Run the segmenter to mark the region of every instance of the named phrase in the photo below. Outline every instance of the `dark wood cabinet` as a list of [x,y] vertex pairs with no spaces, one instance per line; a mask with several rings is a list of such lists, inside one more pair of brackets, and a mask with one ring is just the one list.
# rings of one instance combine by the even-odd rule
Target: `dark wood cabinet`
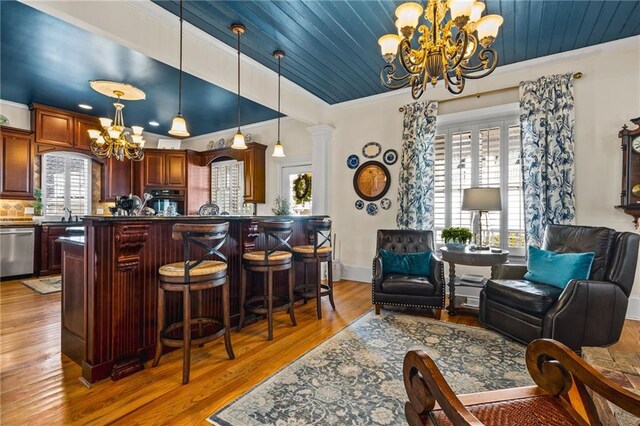
[[33,190],[34,180],[33,176],[34,166],[33,138],[31,133],[27,131],[5,127],[0,128],[1,137],[0,158],[0,164],[2,169],[0,173],[0,197],[4,198],[19,199],[33,199]]
[[74,148],[86,151],[91,151],[91,140],[87,131],[92,129],[101,130],[100,124],[98,119],[91,117],[92,118],[75,117],[74,120],[75,129],[74,140],[73,144]]
[[73,148],[74,130],[74,117],[64,111],[52,108],[41,106],[35,106],[33,110],[33,123],[32,128],[35,132],[35,142],[66,147]]
[[166,186],[177,186],[182,187],[186,185],[186,154],[182,152],[180,153],[170,153],[166,154]]
[[61,320],[61,351],[78,364],[82,364],[85,340],[84,311],[85,288],[84,283],[84,246],[76,242],[64,241],[60,244],[62,248],[62,277],[63,283],[62,287]]
[[39,229],[39,235],[37,239],[39,241],[40,251],[39,256],[36,255],[37,260],[36,265],[36,271],[40,276],[47,275],[58,274],[61,272],[62,260],[62,248],[60,243],[57,239],[66,234],[66,228],[72,224],[59,224],[51,225],[43,224]]
[[632,216],[636,229],[640,229],[640,117],[630,120],[638,127],[631,129],[625,124],[618,135],[621,139],[622,157],[622,189],[620,193],[620,205],[616,207],[622,208],[625,213]]
[[164,188],[171,187],[185,187],[187,183],[186,164],[186,152],[180,151],[145,150],[145,156],[141,164],[142,184],[140,189],[143,191],[150,187],[160,187]]
[[112,157],[104,161],[101,173],[101,202],[114,202],[117,196],[127,195],[133,192],[133,165],[131,160],[120,161]]

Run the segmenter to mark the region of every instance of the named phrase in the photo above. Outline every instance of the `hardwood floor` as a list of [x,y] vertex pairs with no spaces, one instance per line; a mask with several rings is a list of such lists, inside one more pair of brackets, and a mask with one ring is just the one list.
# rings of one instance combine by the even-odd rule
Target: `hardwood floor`
[[[343,281],[335,285],[336,311],[331,310],[327,300],[323,300],[323,320],[317,321],[314,301],[296,308],[297,327],[291,327],[286,313],[275,315],[274,342],[266,341],[266,321],[259,321],[232,335],[236,360],[228,361],[222,341],[217,341],[192,351],[191,382],[185,386],[181,385],[181,352],[177,351],[164,356],[158,368],[151,368],[148,362],[144,371],[116,382],[107,380],[87,389],[79,380],[81,367],[60,353],[60,294],[40,295],[14,281],[0,283],[0,421],[3,425],[50,424],[206,424],[205,418],[304,353],[330,337],[372,308],[370,284]],[[617,345],[638,349],[637,344],[640,333],[640,322],[627,320],[621,341]],[[450,317],[443,310],[442,320],[479,326],[476,314],[471,313]]]

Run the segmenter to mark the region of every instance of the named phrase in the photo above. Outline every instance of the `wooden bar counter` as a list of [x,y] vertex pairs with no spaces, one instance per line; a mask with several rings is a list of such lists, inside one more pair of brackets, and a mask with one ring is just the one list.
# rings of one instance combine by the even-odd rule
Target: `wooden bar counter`
[[[85,227],[84,256],[84,351],[81,364],[83,380],[90,384],[109,377],[116,380],[144,369],[143,363],[152,357],[156,342],[157,272],[161,265],[184,260],[182,242],[171,239],[171,228],[176,223],[218,223],[228,221],[230,225],[227,241],[221,250],[228,258],[228,268],[232,325],[238,322],[240,307],[240,282],[243,253],[262,246],[257,233],[257,224],[263,219],[294,220],[294,230],[290,245],[307,244],[307,222],[312,219],[320,219],[326,216],[261,217],[257,216],[224,216],[206,217],[192,216],[170,217],[104,217],[90,216],[82,219]],[[222,316],[221,293],[209,290],[204,295],[204,314]],[[182,316],[180,299],[167,296],[167,321],[178,320]],[[286,296],[286,272],[274,274],[274,294]],[[249,274],[249,292],[261,293],[263,288],[261,275]],[[296,265],[296,282],[301,282],[303,270],[301,265]],[[308,268],[308,280],[311,285],[315,282],[315,270]]]

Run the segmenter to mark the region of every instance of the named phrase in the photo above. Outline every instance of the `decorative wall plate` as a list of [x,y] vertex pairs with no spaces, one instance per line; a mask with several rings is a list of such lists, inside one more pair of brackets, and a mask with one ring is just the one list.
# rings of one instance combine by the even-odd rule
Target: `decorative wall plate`
[[381,145],[377,142],[367,142],[369,143],[365,144],[362,150],[362,153],[365,158],[372,159],[376,157],[380,154],[382,149]]
[[357,200],[355,203],[355,205],[356,209],[360,210],[364,208],[364,201],[360,200]]
[[355,154],[353,154],[349,156],[347,160],[347,166],[351,169],[356,169],[359,165],[360,161],[358,156]]
[[398,156],[397,151],[393,149],[390,149],[384,152],[383,158],[384,162],[388,165],[392,165],[396,163],[398,158]]
[[391,205],[392,204],[390,199],[388,198],[384,198],[380,201],[380,205],[382,209],[386,210],[390,209]]
[[366,210],[369,215],[374,216],[378,213],[378,206],[374,203],[369,203],[367,206]]

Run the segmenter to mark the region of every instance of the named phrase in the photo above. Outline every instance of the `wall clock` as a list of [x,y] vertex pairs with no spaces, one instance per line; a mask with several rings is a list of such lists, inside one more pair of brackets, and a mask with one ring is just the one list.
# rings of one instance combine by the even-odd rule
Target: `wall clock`
[[621,138],[623,157],[622,183],[621,200],[619,207],[626,213],[634,217],[634,221],[636,228],[640,227],[640,117],[631,120],[638,128],[629,130],[627,125],[624,125],[618,136]]

